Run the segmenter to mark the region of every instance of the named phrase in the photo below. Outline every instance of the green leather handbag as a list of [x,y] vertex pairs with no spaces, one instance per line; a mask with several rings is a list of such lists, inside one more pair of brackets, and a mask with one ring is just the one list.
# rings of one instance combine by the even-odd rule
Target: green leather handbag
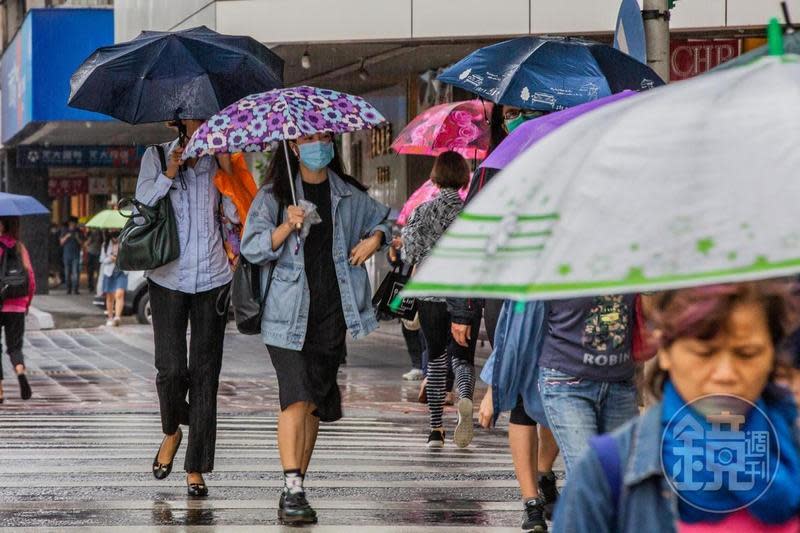
[[[176,218],[168,192],[155,206],[147,206],[135,199],[126,199],[120,202],[120,212],[129,219],[121,231],[119,239],[119,249],[116,262],[117,268],[124,271],[152,270],[176,260],[180,255],[180,246]],[[166,160],[162,146],[156,145],[162,165],[162,169],[166,169]],[[124,214],[122,206],[129,204],[134,208],[132,214]]]

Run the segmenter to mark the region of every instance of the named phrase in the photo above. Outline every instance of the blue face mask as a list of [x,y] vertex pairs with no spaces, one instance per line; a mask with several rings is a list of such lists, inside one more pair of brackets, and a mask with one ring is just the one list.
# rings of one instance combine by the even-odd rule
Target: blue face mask
[[298,145],[299,151],[299,157],[302,163],[308,168],[313,171],[317,171],[326,167],[332,160],[334,156],[333,142],[313,142]]

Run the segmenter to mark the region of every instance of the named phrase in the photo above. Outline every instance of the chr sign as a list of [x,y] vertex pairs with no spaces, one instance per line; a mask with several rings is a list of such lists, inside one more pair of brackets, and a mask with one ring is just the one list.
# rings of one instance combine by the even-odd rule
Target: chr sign
[[671,41],[670,60],[670,77],[672,81],[684,80],[708,71],[722,63],[738,56],[740,48],[738,40],[673,40]]

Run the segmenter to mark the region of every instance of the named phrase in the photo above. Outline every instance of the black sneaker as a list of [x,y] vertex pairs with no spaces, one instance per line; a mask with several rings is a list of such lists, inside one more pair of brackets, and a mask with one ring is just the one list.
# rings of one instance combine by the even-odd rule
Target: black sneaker
[[289,524],[312,524],[317,522],[317,517],[316,513],[307,500],[304,492],[294,494],[282,492],[279,502],[278,518],[283,522]]
[[525,510],[524,519],[521,527],[525,532],[543,533],[548,531],[546,522],[544,516],[544,501],[540,498],[536,498],[525,503]]
[[539,497],[543,500],[545,511],[545,518],[551,521],[559,495],[556,485],[556,479],[555,475],[552,471],[538,478]]
[[445,439],[445,432],[442,430],[432,430],[428,438],[427,444],[428,448],[434,448],[436,449],[444,447]]

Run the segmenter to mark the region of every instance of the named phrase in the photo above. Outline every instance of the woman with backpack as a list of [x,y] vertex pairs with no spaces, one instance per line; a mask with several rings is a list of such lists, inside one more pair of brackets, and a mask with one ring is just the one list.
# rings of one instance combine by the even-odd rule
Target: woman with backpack
[[595,437],[568,479],[555,514],[554,531],[633,532],[725,532],[741,531],[800,532],[800,437],[797,406],[790,389],[781,381],[789,374],[788,365],[792,354],[782,353],[787,335],[796,327],[798,305],[786,281],[765,281],[669,291],[652,297],[646,309],[654,340],[659,346],[657,361],[648,378],[649,392],[659,400],[649,410],[611,434]]
[[[268,169],[266,182],[254,199],[247,221],[241,247],[243,256],[251,263],[261,265],[262,285],[267,290],[261,327],[262,336],[277,374],[280,402],[277,437],[284,478],[278,513],[280,520],[290,523],[313,523],[317,521],[316,513],[306,499],[303,484],[316,441],[320,422],[335,422],[343,416],[337,376],[348,330],[356,340],[378,328],[371,300],[371,290],[364,263],[385,244],[391,230],[386,222],[390,209],[372,199],[361,184],[344,173],[330,133],[315,133],[287,143],[277,150]],[[297,198],[301,205],[294,205],[289,175],[294,181]]]
[[125,293],[128,285],[128,277],[127,273],[117,268],[116,262],[119,251],[119,231],[110,232],[101,250],[100,258],[102,281],[102,290],[106,300],[107,326],[119,327],[124,307]]
[[[6,350],[16,373],[19,382],[21,399],[26,400],[31,399],[32,391],[26,375],[26,370],[22,348],[25,329],[25,318],[31,304],[36,289],[34,272],[27,249],[19,240],[19,217],[0,217],[0,253],[9,255],[6,259],[7,265],[17,269],[24,268],[27,273],[28,280],[27,287],[27,295],[7,298],[3,300],[0,312],[0,326],[5,337]],[[0,365],[0,404],[4,401],[2,368]]]

